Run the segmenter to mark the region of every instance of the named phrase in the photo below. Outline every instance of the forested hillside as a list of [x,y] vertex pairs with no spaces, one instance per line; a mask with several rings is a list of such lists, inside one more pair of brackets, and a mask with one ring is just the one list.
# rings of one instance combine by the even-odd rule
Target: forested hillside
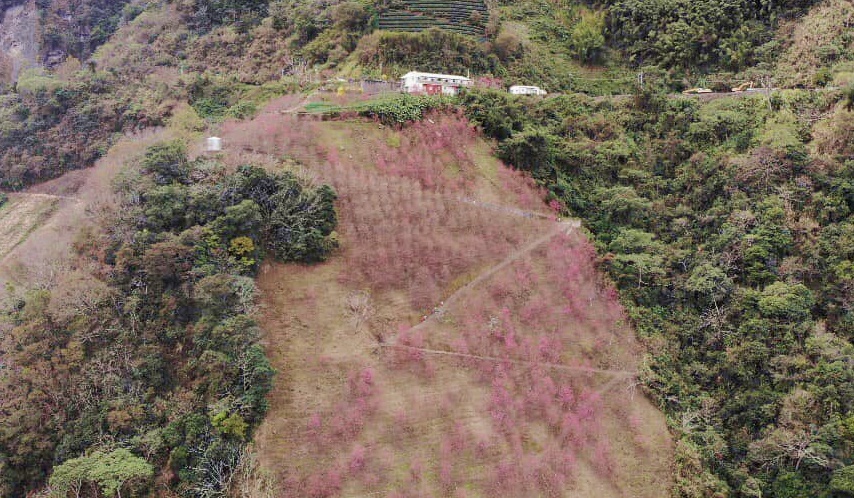
[[[655,496],[655,482],[668,483],[660,496],[759,498],[853,498],[854,486],[854,8],[848,0],[610,0],[594,3],[559,0],[463,2],[336,0],[43,0],[28,5],[38,11],[38,61],[0,89],[0,221],[6,224],[0,272],[39,224],[70,203],[80,203],[73,245],[63,263],[19,272],[0,300],[0,496],[347,496],[351,494],[545,496]],[[374,95],[359,89],[359,79],[393,81],[411,69],[471,74],[476,87],[455,98]],[[107,157],[118,167],[90,199],[26,190]],[[550,91],[549,98],[511,97],[510,84],[537,84]],[[198,152],[204,135],[224,135],[226,151],[213,156]],[[631,394],[639,386],[661,412],[645,401],[614,394],[623,381]],[[701,86],[721,91],[707,100],[682,95],[681,90]],[[750,81],[765,90],[734,94],[730,88]],[[585,232],[564,231],[565,216],[579,219]],[[134,137],[151,128],[164,138],[151,143]],[[444,298],[475,289],[446,307]],[[436,402],[413,399],[415,392],[428,392]],[[138,143],[133,155],[113,146]],[[22,2],[0,0],[0,12]],[[256,277],[270,295],[257,297]]]
[[775,57],[780,41],[775,39],[773,30],[781,19],[805,12],[816,0],[767,1],[717,0],[682,1],[678,0],[649,1],[639,0],[610,0],[608,4],[610,34],[614,43],[625,50],[630,59],[637,62],[660,64],[664,66],[703,71],[717,66],[732,69],[743,69],[761,62],[772,62]]
[[644,383],[669,414],[679,439],[677,490],[681,496],[735,495],[740,496],[848,496],[851,491],[854,408],[854,354],[849,280],[850,252],[852,137],[851,101],[838,94],[791,91],[767,97],[720,100],[702,106],[690,99],[668,99],[642,92],[625,104],[599,103],[575,95],[525,104],[497,93],[472,93],[463,100],[471,116],[500,141],[499,154],[510,163],[532,172],[575,215],[582,217],[596,239],[602,266],[617,283],[639,335],[650,348]]
[[[32,68],[21,73],[15,92],[2,96],[3,127],[0,131],[0,185],[15,189],[90,164],[103,153],[115,134],[166,123],[176,103],[189,98],[203,118],[219,118],[240,98],[256,102],[294,87],[280,84],[283,73],[290,83],[302,84],[335,74],[393,79],[413,68],[478,74],[499,82],[538,84],[550,90],[582,91],[593,94],[631,93],[638,69],[648,74],[648,80],[670,91],[692,86],[705,71],[730,71],[715,77],[734,83],[763,76],[810,86],[847,80],[851,39],[848,21],[840,21],[818,45],[803,37],[801,45],[813,52],[812,78],[805,82],[785,63],[777,71],[774,60],[793,50],[784,30],[814,2],[755,3],[708,0],[689,2],[613,2],[597,10],[571,3],[531,0],[473,8],[474,19],[463,19],[449,9],[448,18],[484,27],[483,37],[472,37],[453,31],[394,32],[386,20],[401,6],[368,2],[216,1],[138,2],[120,2],[68,4],[50,1],[41,8],[40,54],[54,71]],[[841,1],[827,0],[814,21],[851,17]],[[104,44],[117,28],[115,40]],[[732,71],[748,70],[742,78]]]
[[259,167],[245,166],[233,173],[211,160],[189,161],[180,142],[167,142],[147,148],[143,156],[128,163],[115,181],[114,205],[75,245],[76,256],[70,269],[55,279],[50,289],[11,289],[2,340],[2,420],[0,424],[0,490],[4,496],[20,496],[48,481],[57,497],[91,487],[109,497],[123,489],[137,495],[149,493],[155,472],[162,486],[190,496],[209,496],[223,491],[243,452],[243,446],[264,415],[273,372],[258,342],[261,334],[252,317],[256,290],[252,279],[263,257],[306,262],[322,260],[335,245],[335,193],[328,186],[306,187],[292,173],[269,174]]

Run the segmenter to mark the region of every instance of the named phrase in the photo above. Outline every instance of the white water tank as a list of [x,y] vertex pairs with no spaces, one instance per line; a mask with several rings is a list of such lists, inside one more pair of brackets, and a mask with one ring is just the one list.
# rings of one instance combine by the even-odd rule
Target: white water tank
[[221,138],[217,137],[209,137],[206,141],[206,150],[209,152],[218,152],[222,150],[222,144]]

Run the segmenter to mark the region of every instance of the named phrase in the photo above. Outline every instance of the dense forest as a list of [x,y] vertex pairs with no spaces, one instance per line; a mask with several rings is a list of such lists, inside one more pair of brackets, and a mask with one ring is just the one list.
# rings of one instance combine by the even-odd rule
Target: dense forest
[[780,42],[775,40],[772,29],[782,16],[789,16],[806,10],[815,0],[772,1],[720,0],[687,1],[677,0],[649,1],[639,0],[609,0],[608,21],[612,38],[616,45],[625,50],[631,60],[639,62],[648,61],[668,67],[677,67],[701,70],[720,65],[732,69],[741,69],[757,63],[771,61]]
[[63,275],[52,290],[12,290],[7,329],[2,336],[2,419],[0,423],[0,490],[3,496],[20,496],[50,475],[50,486],[57,493],[79,493],[81,489],[99,489],[106,495],[150,488],[155,465],[167,471],[157,473],[167,486],[185,495],[210,496],[222,490],[240,459],[243,447],[267,409],[265,396],[275,375],[258,341],[261,333],[253,320],[255,286],[252,278],[262,258],[309,262],[321,260],[335,247],[335,192],[327,186],[309,187],[289,173],[269,174],[259,167],[245,166],[231,173],[213,160],[189,161],[180,141],[152,146],[140,160],[128,166],[116,181],[117,205],[105,215],[101,226],[80,236],[76,269]]

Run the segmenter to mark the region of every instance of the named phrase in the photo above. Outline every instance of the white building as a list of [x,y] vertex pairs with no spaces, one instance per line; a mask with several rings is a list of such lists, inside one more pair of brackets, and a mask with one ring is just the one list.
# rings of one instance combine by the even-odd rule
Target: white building
[[511,94],[516,95],[531,95],[546,96],[547,92],[536,86],[514,85],[516,86],[511,86],[509,90]]
[[401,78],[404,93],[421,93],[431,95],[457,95],[462,87],[472,86],[473,83],[471,79],[463,76],[442,74],[426,73],[411,71]]

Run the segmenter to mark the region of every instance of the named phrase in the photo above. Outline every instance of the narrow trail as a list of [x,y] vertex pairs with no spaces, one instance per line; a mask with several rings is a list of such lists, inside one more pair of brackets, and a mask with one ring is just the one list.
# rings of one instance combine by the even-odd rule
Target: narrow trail
[[636,385],[638,373],[634,371],[632,376],[615,376],[608,382],[594,391],[601,396],[605,394],[623,381],[629,380],[633,382],[627,388],[630,397],[634,400],[634,389]]
[[554,217],[543,213],[529,211],[486,202],[481,202],[468,198],[454,198],[453,200],[471,205],[480,208],[484,209],[521,217],[528,219],[536,218],[545,220],[554,221]]
[[[536,249],[562,232],[569,234],[581,225],[579,220],[558,222],[552,230],[512,253],[501,262],[485,271],[470,282],[452,294],[423,321],[407,330],[407,332],[413,332],[419,330],[435,318],[444,314],[446,310],[463,296],[497,273],[510,265],[522,257]],[[397,339],[398,334],[396,334],[380,344],[393,344]]]
[[318,90],[314,90],[305,97],[301,102],[294,106],[290,108],[283,110],[279,111],[280,114],[292,114],[296,113],[299,109],[303,108],[311,99],[317,95]]
[[78,197],[66,196],[49,194],[39,193],[35,193],[19,192],[14,195],[36,197],[49,199],[66,200],[70,200],[76,202],[81,202],[81,199],[77,198]]
[[[410,346],[397,344],[380,344],[380,347],[391,349],[400,349],[410,351],[414,351],[432,355],[470,359],[499,363],[507,363],[515,365],[545,368],[580,373],[613,375],[617,379],[635,377],[638,372],[626,370],[600,369],[591,367],[575,366],[543,362],[538,362],[486,356],[463,353]],[[602,388],[606,390],[613,386],[615,381],[612,380]]]

